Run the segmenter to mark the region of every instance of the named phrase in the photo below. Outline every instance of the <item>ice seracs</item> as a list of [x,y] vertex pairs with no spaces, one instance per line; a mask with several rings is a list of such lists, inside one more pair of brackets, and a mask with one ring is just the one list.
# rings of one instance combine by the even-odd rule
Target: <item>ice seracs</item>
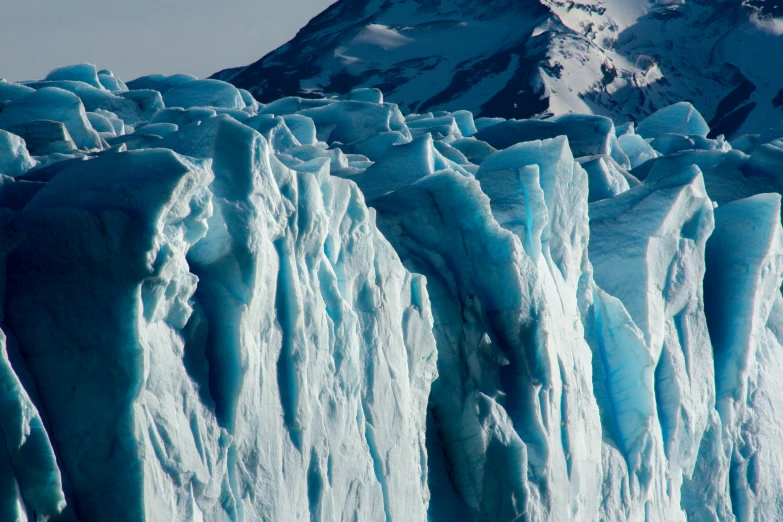
[[163,98],[167,107],[181,107],[187,109],[194,107],[218,107],[230,109],[241,109],[245,107],[244,101],[239,91],[232,85],[216,80],[194,80],[173,87],[167,90]]
[[[702,287],[705,244],[714,227],[712,204],[707,195],[701,173],[695,166],[655,182],[642,184],[614,198],[593,203],[590,209],[590,255],[596,284],[621,302],[601,294],[593,312],[596,328],[622,330],[621,344],[617,340],[618,334],[596,332],[594,342],[601,360],[608,403],[602,410],[607,418],[614,416],[614,427],[609,421],[607,429],[627,460],[631,498],[625,501],[629,519],[653,517],[657,520],[685,519],[679,507],[683,476],[691,476],[702,437],[715,400],[715,384],[710,341],[705,317]],[[613,496],[623,489],[620,484],[612,484]],[[625,344],[630,349],[627,357],[621,350]],[[645,506],[649,498],[656,500]],[[614,473],[607,479],[616,480]]]
[[72,93],[55,87],[46,87],[6,104],[0,115],[0,129],[11,129],[16,126],[21,126],[28,122],[45,120],[62,122],[77,147],[89,149],[101,149],[100,137],[92,128],[86,116],[85,108],[79,97]]
[[781,406],[781,386],[775,377],[783,367],[783,347],[781,343],[781,303],[780,285],[783,280],[783,230],[780,224],[780,194],[762,194],[732,202],[715,209],[716,229],[708,244],[705,295],[707,302],[707,318],[714,349],[717,390],[717,406],[724,429],[723,434],[730,458],[729,470],[719,470],[727,475],[732,511],[738,520],[755,520],[783,516],[780,502],[783,492],[778,478],[783,470],[783,462],[774,448],[773,440],[779,440],[783,433],[779,418]]
[[636,126],[636,133],[645,138],[653,139],[665,134],[707,136],[710,130],[706,122],[699,112],[688,102],[679,102],[658,111],[639,122]]
[[[5,520],[26,520],[30,509],[42,517],[56,519],[67,514],[62,475],[42,417],[37,406],[37,388],[21,355],[17,341],[0,330],[0,403],[3,413],[0,423],[0,436],[3,443],[0,448],[0,515]],[[5,229],[2,234],[2,247],[0,251],[5,267],[5,256],[22,240],[21,236]],[[4,208],[0,214],[0,223],[7,227],[13,214]],[[0,273],[3,283],[0,287],[5,297],[5,269]],[[4,318],[4,308],[0,306],[0,318]]]
[[25,141],[20,137],[6,131],[0,130],[0,173],[9,176],[14,177],[24,173],[36,164],[35,160],[31,158],[26,146]]
[[[703,117],[687,102],[663,109],[638,123],[618,125],[604,116],[571,114],[543,120],[476,118],[467,110],[405,114],[377,89],[360,89],[332,99],[281,98],[265,105],[231,84],[181,75],[144,77],[126,84],[110,72],[85,64],[56,69],[43,81],[0,83],[0,299],[0,433],[0,518],[9,520],[344,521],[566,521],[779,520],[780,428],[783,315],[779,169],[783,164],[780,137],[713,138]],[[410,33],[389,27],[369,30],[353,50],[388,46],[388,52],[404,52]]]
[[[190,245],[205,234],[204,220],[211,210],[210,195],[205,189],[212,175],[205,164],[194,163],[163,149],[106,155],[59,172],[17,215],[15,227],[25,238],[8,261],[7,322],[19,341],[20,351],[29,368],[49,419],[48,433],[58,453],[60,467],[69,478],[78,518],[131,520],[163,516],[182,518],[196,500],[206,508],[218,501],[220,478],[212,476],[211,468],[225,467],[225,447],[229,444],[205,406],[194,400],[196,388],[182,365],[183,341],[175,332],[184,327],[191,312],[190,299],[197,281],[188,271],[184,256]],[[73,267],[65,279],[60,274]],[[50,353],[54,342],[58,347],[56,353]]]

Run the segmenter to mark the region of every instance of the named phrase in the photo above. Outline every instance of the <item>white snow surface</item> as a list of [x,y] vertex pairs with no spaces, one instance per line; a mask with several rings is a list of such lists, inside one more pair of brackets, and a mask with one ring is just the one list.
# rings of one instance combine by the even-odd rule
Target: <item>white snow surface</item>
[[[266,105],[223,81],[157,75],[125,83],[109,71],[83,64],[55,69],[45,81],[0,85],[0,511],[2,521],[547,521],[750,521],[783,519],[783,460],[780,455],[783,407],[783,230],[781,218],[783,143],[773,132],[736,141],[713,137],[702,115],[687,101],[665,108],[635,126],[594,115],[565,115],[549,120],[476,119],[466,110],[405,114],[378,90],[363,88],[333,99],[282,98]],[[404,30],[378,26],[353,38],[357,48],[387,46],[391,53],[411,45]]]

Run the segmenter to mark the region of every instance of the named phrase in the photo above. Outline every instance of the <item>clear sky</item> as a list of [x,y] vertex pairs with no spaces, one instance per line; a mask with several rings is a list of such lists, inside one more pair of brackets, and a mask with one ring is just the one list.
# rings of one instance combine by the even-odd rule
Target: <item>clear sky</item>
[[249,64],[292,38],[310,19],[330,5],[333,0],[5,0],[0,0],[0,77],[15,81],[43,78],[52,68],[73,63],[90,62],[102,69],[110,69],[122,79],[128,81],[145,74],[182,72],[205,77],[223,68]]

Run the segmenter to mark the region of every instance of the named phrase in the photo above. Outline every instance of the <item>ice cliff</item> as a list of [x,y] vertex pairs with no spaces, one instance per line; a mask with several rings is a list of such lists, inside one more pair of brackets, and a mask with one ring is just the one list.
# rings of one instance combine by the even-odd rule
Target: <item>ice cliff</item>
[[774,136],[708,137],[709,126],[688,102],[672,105],[635,124],[616,126],[609,118],[571,114],[545,120],[475,119],[469,111],[404,114],[373,88],[330,99],[281,98],[266,105],[223,81],[156,75],[124,83],[110,72],[84,64],[57,69],[42,81],[0,84],[0,518],[9,521],[578,521],[750,521],[783,519],[783,421],[783,295],[783,230],[781,223],[783,143]]

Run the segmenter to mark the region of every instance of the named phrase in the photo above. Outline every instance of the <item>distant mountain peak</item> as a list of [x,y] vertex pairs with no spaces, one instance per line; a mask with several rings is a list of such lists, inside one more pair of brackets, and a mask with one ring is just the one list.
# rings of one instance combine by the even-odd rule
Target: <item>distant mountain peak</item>
[[340,0],[316,17],[290,41],[253,64],[218,72],[213,76],[249,90],[264,102],[284,96],[318,97],[346,93],[357,87],[378,87],[405,111],[422,112],[468,108],[478,116],[514,118],[543,117],[571,112],[590,112],[624,120],[637,120],[668,104],[684,100],[693,102],[710,121],[715,133],[733,134],[765,131],[783,115],[783,109],[775,101],[783,85],[783,54],[773,49],[783,50],[783,18],[783,2],[764,0],[709,2],[705,0],[586,0],[496,1],[423,0]]

